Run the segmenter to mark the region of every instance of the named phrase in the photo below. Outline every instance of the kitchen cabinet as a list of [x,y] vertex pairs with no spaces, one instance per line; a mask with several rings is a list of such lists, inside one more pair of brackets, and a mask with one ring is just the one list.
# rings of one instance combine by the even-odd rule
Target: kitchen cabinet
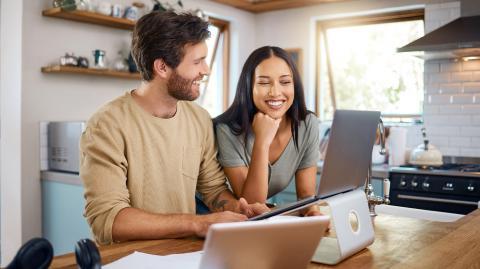
[[[83,197],[84,190],[82,185],[79,185],[80,180],[78,175],[65,174],[65,176],[60,175],[65,173],[63,173],[42,172],[42,229],[43,237],[47,239],[52,243],[54,250],[54,255],[59,255],[73,251],[75,243],[80,239],[91,237],[90,229],[83,215],[85,201]],[[74,180],[75,176],[78,180]]]

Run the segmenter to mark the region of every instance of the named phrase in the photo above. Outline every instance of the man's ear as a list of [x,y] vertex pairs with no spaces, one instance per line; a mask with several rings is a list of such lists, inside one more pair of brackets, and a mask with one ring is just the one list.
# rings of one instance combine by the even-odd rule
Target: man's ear
[[167,79],[169,75],[171,69],[170,68],[164,61],[163,59],[156,59],[153,64],[153,73],[160,77],[160,78]]

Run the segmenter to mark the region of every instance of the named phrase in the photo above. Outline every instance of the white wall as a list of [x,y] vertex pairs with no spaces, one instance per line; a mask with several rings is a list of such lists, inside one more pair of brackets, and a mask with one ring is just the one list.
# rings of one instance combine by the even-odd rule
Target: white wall
[[[3,133],[8,132],[14,143],[17,138],[16,147],[2,147],[2,186],[12,184],[6,188],[2,188],[2,192],[9,191],[8,196],[2,194],[2,208],[10,207],[11,211],[2,211],[2,249],[16,251],[20,245],[20,241],[24,242],[33,237],[41,235],[41,199],[39,153],[39,121],[48,121],[86,120],[103,104],[139,85],[137,81],[110,78],[59,74],[44,74],[39,71],[41,67],[58,61],[59,57],[66,52],[73,52],[77,55],[88,56],[91,62],[91,52],[94,48],[107,50],[107,57],[113,60],[118,50],[131,42],[129,31],[41,16],[42,10],[50,7],[52,0],[30,1],[22,7],[22,1],[6,1],[20,12],[1,19],[9,20],[10,32],[16,31],[18,38],[9,40],[9,48],[2,48],[2,53],[8,54],[10,59],[15,59],[16,64],[8,67],[8,75],[17,78],[15,88],[8,88],[11,95],[3,98],[4,85],[7,81],[2,79],[2,144],[5,140]],[[183,1],[187,8],[201,8],[208,14],[231,22],[232,43],[231,56],[232,69],[230,73],[232,90],[236,83],[236,75],[247,56],[254,48],[254,39],[252,35],[255,19],[253,14],[207,1],[192,1]],[[5,240],[4,227],[16,227],[11,236],[19,234],[17,240]],[[3,251],[2,267],[10,258],[12,252]],[[115,1],[110,2],[126,4],[134,0]],[[3,121],[8,114],[9,121]],[[4,108],[4,102],[10,106]],[[3,113],[4,109],[8,109],[7,113]],[[8,204],[3,203],[8,198]],[[6,173],[17,168],[14,172]],[[7,164],[9,169],[4,169]]]
[[[480,157],[480,60],[469,61],[439,60],[426,61],[424,74],[425,86],[424,121],[431,143],[437,146],[444,155],[474,157]],[[460,6],[458,2],[453,3],[430,5],[427,10],[426,30],[431,31],[455,19],[460,16]]]
[[0,1],[1,6],[0,23],[0,116],[0,190],[1,206],[0,210],[1,230],[0,243],[1,247],[0,266],[5,266],[15,252],[22,240],[20,227],[22,222],[21,205],[21,139],[20,135],[21,131],[21,92],[22,64],[21,60],[22,56],[22,1]]

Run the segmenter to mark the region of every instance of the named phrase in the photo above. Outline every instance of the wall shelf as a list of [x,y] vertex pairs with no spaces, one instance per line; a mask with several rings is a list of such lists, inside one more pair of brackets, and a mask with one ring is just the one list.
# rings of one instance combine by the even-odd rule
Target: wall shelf
[[121,29],[128,30],[132,30],[136,22],[123,18],[118,18],[87,11],[76,10],[70,11],[63,10],[62,8],[52,8],[43,11],[42,14],[44,16],[76,21],[94,24],[106,26]]
[[65,66],[56,65],[52,66],[47,66],[41,68],[42,73],[53,73],[74,74],[93,75],[98,76],[113,77],[127,79],[137,80],[141,80],[141,77],[139,73],[132,73],[128,72],[111,70],[107,69],[101,69],[85,68],[70,66]]

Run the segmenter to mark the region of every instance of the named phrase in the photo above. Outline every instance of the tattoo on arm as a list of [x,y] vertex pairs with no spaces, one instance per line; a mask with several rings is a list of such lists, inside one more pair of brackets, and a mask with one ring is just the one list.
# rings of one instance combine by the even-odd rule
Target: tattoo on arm
[[215,210],[220,210],[220,208],[223,212],[225,209],[225,205],[229,202],[226,200],[214,200],[212,203],[212,205]]

